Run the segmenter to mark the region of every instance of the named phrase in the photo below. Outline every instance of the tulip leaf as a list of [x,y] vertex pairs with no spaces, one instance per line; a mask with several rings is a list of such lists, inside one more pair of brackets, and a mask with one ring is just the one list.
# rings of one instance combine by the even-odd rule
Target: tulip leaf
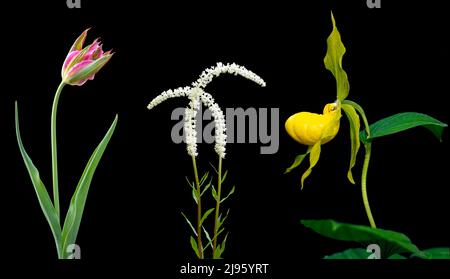
[[107,146],[114,131],[118,120],[117,114],[111,126],[102,140],[93,153],[88,162],[72,197],[68,211],[65,220],[62,232],[62,243],[63,251],[66,251],[66,247],[71,244],[75,244],[84,209],[90,185],[94,175],[94,173]]
[[342,104],[342,108],[344,111],[349,121],[350,125],[351,150],[350,164],[349,169],[347,176],[349,180],[354,185],[355,183],[352,173],[352,169],[355,165],[356,161],[356,157],[360,146],[359,134],[360,130],[360,119],[354,107],[350,105],[346,104]]
[[18,105],[16,101],[15,106],[15,124],[17,140],[20,151],[27,169],[36,193],[40,206],[49,225],[52,232],[59,255],[61,250],[60,244],[61,236],[61,230],[58,216],[48,193],[40,177],[38,169],[36,168],[31,159],[25,150],[21,138],[20,133],[18,111]]
[[337,92],[337,99],[342,102],[349,94],[349,85],[348,78],[346,73],[342,67],[342,59],[346,51],[346,49],[341,40],[341,36],[336,26],[336,23],[333,15],[331,12],[331,17],[333,26],[333,30],[327,39],[327,52],[324,60],[325,68],[331,71],[336,80]]
[[406,252],[421,254],[418,248],[410,240],[406,235],[393,231],[373,228],[366,226],[341,223],[331,220],[301,220],[302,224],[307,227],[324,236],[334,239],[344,241],[353,241],[364,245],[375,244],[380,245],[381,258],[387,258],[392,255]]
[[[441,247],[437,248],[432,248],[420,251],[423,253],[419,255],[417,256],[420,257],[421,257],[423,254],[425,259],[450,259],[450,247]],[[415,257],[418,255],[414,254],[413,257]]]
[[360,248],[351,248],[353,249],[348,249],[342,252],[340,252],[327,256],[324,257],[324,259],[368,259],[368,258],[370,255],[371,254],[367,252],[366,249]]
[[425,114],[414,112],[405,112],[403,113],[399,113],[386,118],[380,120],[370,125],[370,138],[366,140],[366,132],[362,131],[360,134],[360,139],[364,142],[376,138],[404,131],[413,128],[421,126],[426,128],[432,132],[439,140],[442,140],[442,136],[443,130],[448,125],[432,117]]

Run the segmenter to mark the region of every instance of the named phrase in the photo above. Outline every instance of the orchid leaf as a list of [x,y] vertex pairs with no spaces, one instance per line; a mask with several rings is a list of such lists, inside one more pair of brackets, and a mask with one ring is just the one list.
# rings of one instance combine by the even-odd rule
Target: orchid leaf
[[366,131],[362,131],[360,134],[361,141],[366,142],[372,140],[376,138],[393,134],[397,133],[413,128],[421,126],[424,127],[430,131],[441,141],[444,128],[448,126],[447,124],[440,121],[432,117],[425,114],[414,112],[406,112],[402,113],[399,113],[386,118],[380,120],[370,125],[370,136],[367,140]]
[[308,169],[304,172],[301,178],[301,189],[303,189],[305,179],[309,176],[312,171],[312,169],[317,163],[320,157],[321,149],[321,141],[319,141],[313,145],[311,149],[310,156],[310,165]]

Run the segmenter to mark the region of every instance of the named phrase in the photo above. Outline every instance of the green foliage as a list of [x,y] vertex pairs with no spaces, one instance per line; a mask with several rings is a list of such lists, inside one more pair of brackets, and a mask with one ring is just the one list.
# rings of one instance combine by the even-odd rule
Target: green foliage
[[432,117],[425,114],[414,112],[405,112],[403,113],[399,113],[386,118],[380,120],[370,125],[370,138],[367,138],[366,131],[362,131],[360,134],[361,141],[366,142],[374,139],[375,138],[381,137],[397,133],[413,128],[422,126],[431,131],[440,141],[442,138],[443,129],[448,125]]

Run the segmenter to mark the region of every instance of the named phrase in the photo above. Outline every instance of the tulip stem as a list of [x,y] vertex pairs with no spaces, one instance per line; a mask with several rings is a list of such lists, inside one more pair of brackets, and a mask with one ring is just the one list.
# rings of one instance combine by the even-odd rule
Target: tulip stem
[[370,223],[371,228],[376,228],[376,225],[373,217],[371,211],[368,199],[367,190],[367,185],[366,183],[367,179],[367,175],[371,153],[371,142],[368,142],[364,144],[365,150],[365,157],[363,165],[362,175],[361,182],[361,188],[363,201],[366,213]]
[[218,184],[216,200],[215,217],[214,229],[213,244],[213,258],[216,259],[216,254],[217,244],[219,225],[219,213],[221,200],[221,196],[222,176],[222,158],[223,157],[219,156],[218,171],[217,173],[218,177]]
[[60,95],[65,84],[64,82],[61,82],[57,89],[55,94],[52,108],[51,121],[51,141],[52,163],[52,168],[53,190],[53,194],[54,204],[55,210],[59,221],[60,215],[59,195],[58,184],[58,174],[57,151],[57,143],[56,128],[57,108]]
[[199,179],[196,162],[195,156],[190,156],[192,157],[192,161],[193,167],[196,186],[197,206],[197,239],[198,257],[201,259],[205,258],[204,257],[203,253],[202,234],[202,226],[201,222],[202,216],[201,192]]

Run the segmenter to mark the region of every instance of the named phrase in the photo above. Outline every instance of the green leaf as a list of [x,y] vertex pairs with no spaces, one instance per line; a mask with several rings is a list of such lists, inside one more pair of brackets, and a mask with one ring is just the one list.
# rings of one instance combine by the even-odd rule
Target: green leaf
[[95,171],[106,148],[115,129],[119,117],[116,115],[115,119],[104,137],[91,156],[79,181],[71,200],[62,231],[62,247],[65,254],[67,245],[75,244],[84,209],[88,194],[91,182],[93,178]]
[[203,184],[206,180],[208,178],[209,172],[206,172],[201,179],[199,183],[200,185],[204,185]]
[[235,191],[235,186],[233,186],[231,190],[226,197],[221,200],[221,204],[222,203],[230,197]]
[[191,236],[190,239],[191,246],[194,251],[196,254],[198,258],[200,258],[200,254],[199,252],[197,243],[195,239]]
[[210,180],[203,189],[201,195],[202,197],[204,193],[209,189],[212,184],[212,177]]
[[224,182],[227,177],[228,171],[227,169],[222,177],[221,182],[221,183],[225,183]]
[[197,232],[192,224],[187,217],[183,212],[181,212],[182,216],[183,216],[190,227],[195,235],[196,236],[198,236]]
[[342,102],[349,94],[349,85],[348,78],[346,73],[342,67],[342,59],[346,51],[345,47],[342,42],[340,34],[337,28],[333,13],[331,13],[333,29],[327,40],[327,52],[324,60],[325,68],[331,71],[336,80],[337,92],[337,99]]
[[203,251],[205,251],[210,245],[212,249],[213,243],[212,245],[212,240],[208,232],[203,225],[202,228],[208,241],[208,243],[205,247],[204,245]]
[[368,259],[368,258],[370,255],[371,254],[367,252],[366,249],[358,248],[351,248],[353,249],[348,249],[342,252],[337,253],[327,256],[324,257],[324,259]]
[[344,241],[352,241],[366,245],[371,244],[379,244],[381,251],[381,258],[387,258],[393,254],[406,252],[413,253],[420,253],[419,249],[413,244],[411,242],[409,238],[403,234],[393,231],[381,229],[377,229],[366,226],[341,223],[331,220],[301,220],[302,224],[320,234],[333,239]]
[[432,248],[424,250],[421,251],[421,254],[418,255],[416,254],[411,255],[414,257],[419,257],[427,259],[450,259],[450,247],[441,247],[437,248]]
[[211,192],[214,199],[215,200],[217,201],[218,200],[217,196],[217,192],[214,186],[212,184],[211,188]]
[[215,209],[216,208],[211,208],[205,212],[202,217],[200,223],[200,225],[203,224],[203,223],[206,219]]
[[408,258],[399,254],[394,254],[390,256],[389,255],[388,259],[398,260],[407,259],[408,259]]
[[196,204],[198,204],[197,190],[198,189],[194,188],[192,190],[192,196]]
[[358,115],[354,107],[350,105],[346,104],[342,104],[342,108],[344,111],[349,121],[350,127],[351,148],[351,152],[350,163],[348,172],[347,176],[349,180],[353,185],[355,182],[352,173],[352,168],[355,166],[357,154],[360,147],[359,133],[360,131],[360,120]]
[[413,112],[405,112],[403,113],[399,113],[386,118],[380,120],[371,125],[370,126],[370,132],[371,134],[369,139],[366,139],[366,132],[362,131],[360,134],[360,139],[364,142],[380,137],[404,131],[415,127],[422,126],[430,130],[441,142],[442,138],[443,129],[448,125],[432,117],[425,114]]
[[40,206],[45,217],[49,225],[53,235],[59,256],[61,251],[60,243],[61,239],[61,230],[58,216],[52,202],[44,185],[40,178],[40,175],[38,170],[35,166],[25,150],[21,140],[19,123],[18,110],[18,105],[15,101],[15,121],[16,135],[19,148],[26,167],[28,171],[30,177],[39,202]]
[[305,154],[297,155],[296,157],[293,164],[288,168],[285,170],[284,174],[291,172],[291,171],[299,166],[307,155],[310,153],[311,149],[311,147],[308,147],[308,149]]

